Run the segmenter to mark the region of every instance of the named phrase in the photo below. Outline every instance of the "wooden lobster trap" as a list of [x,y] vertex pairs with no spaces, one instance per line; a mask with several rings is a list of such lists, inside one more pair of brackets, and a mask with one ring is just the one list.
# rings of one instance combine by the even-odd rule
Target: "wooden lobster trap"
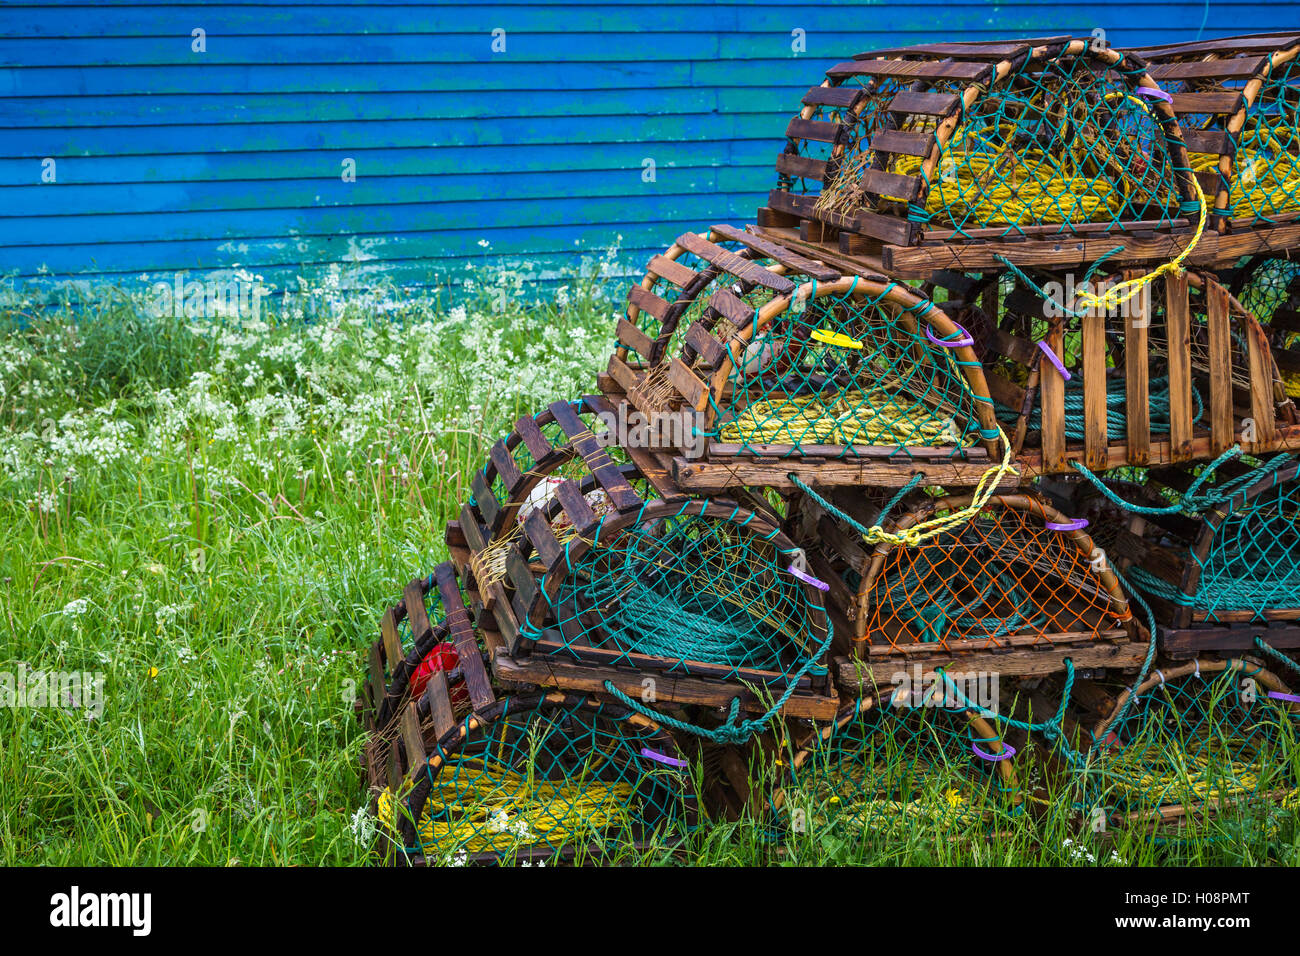
[[[1133,624],[1129,602],[1114,572],[1086,532],[1087,521],[1068,518],[1036,493],[993,495],[974,511],[972,495],[933,495],[914,491],[879,520],[890,538],[874,546],[823,514],[816,533],[832,549],[813,565],[834,583],[829,595],[837,620],[852,631],[851,655],[837,661],[838,683],[845,692],[868,693],[873,686],[889,686],[911,673],[931,676],[942,667],[966,674],[994,673],[1011,677],[1040,677],[1065,670],[1068,657],[1079,670],[1140,666],[1148,647]],[[904,540],[914,529],[921,540]],[[814,503],[803,502],[801,508],[816,511]]]
[[696,821],[697,803],[688,765],[670,735],[652,721],[616,703],[596,697],[554,692],[505,697],[429,737],[424,728],[406,724],[398,744],[407,773],[398,784],[380,788],[376,801],[382,839],[394,859],[414,865],[541,861],[604,858],[614,851],[675,843]]
[[[813,275],[779,293],[752,282],[750,289],[762,293],[757,300],[742,300],[726,288],[714,292],[672,356],[660,348],[673,343],[675,333],[665,326],[653,344],[648,333],[640,347],[657,358],[641,378],[628,378],[627,354],[616,354],[610,364],[613,380],[625,379],[627,400],[647,415],[691,413],[693,448],[674,448],[671,469],[677,486],[692,492],[713,492],[751,484],[793,490],[792,472],[821,486],[868,483],[898,486],[909,478],[897,465],[908,461],[936,479],[953,484],[975,484],[993,465],[1004,448],[972,339],[947,310],[965,318],[965,302],[951,297],[942,308],[920,291],[879,276],[838,276],[830,280]],[[683,317],[696,307],[685,291],[675,307]],[[631,340],[631,321],[620,321],[622,339]]]
[[[489,707],[497,699],[484,660],[491,648],[503,642],[493,626],[477,627],[466,607],[453,565],[443,562],[428,576],[415,579],[404,590],[402,600],[381,615],[380,638],[369,651],[367,677],[357,706],[370,737],[363,757],[371,787],[394,786],[409,767],[402,761],[403,749],[393,747],[398,737],[423,727],[441,734],[466,714]],[[442,610],[431,616],[430,607]]]
[[1165,94],[1138,57],[1084,39],[1054,38],[1001,42],[950,43],[864,53],[827,71],[827,81],[805,94],[802,111],[787,127],[787,147],[777,162],[778,182],[759,221],[765,227],[798,228],[803,236],[849,254],[876,254],[890,275],[923,279],[937,269],[964,271],[1002,268],[996,256],[1011,256],[1022,265],[1091,262],[1121,239],[1133,239],[1130,257],[1167,261],[1181,250],[1200,215],[1200,202],[1175,114]]
[[958,839],[983,833],[1020,807],[1022,797],[1015,759],[1017,750],[1006,741],[999,723],[963,706],[947,706],[941,692],[939,698],[915,703],[910,690],[882,688],[880,699],[873,692],[845,706],[835,720],[810,736],[794,753],[786,785],[775,790],[771,802],[791,841],[829,830],[852,840],[876,835],[896,839],[937,830],[944,838]]
[[1300,700],[1277,675],[1252,657],[1221,660],[1199,659],[1157,670],[1135,688],[1120,691],[1110,714],[1097,725],[1083,782],[1088,804],[1106,809],[1113,823],[1157,829],[1163,834],[1203,825],[1211,816],[1245,812],[1254,804],[1280,801],[1286,806],[1300,806],[1300,792],[1292,758]]
[[[1300,462],[1276,458],[1263,467],[1250,468],[1236,461],[1219,466],[1212,482],[1195,488],[1198,476],[1189,471],[1170,469],[1151,473],[1144,489],[1126,483],[1112,486],[1113,497],[1139,506],[1128,513],[1105,499],[1095,510],[1117,526],[1109,552],[1129,581],[1150,603],[1161,627],[1161,649],[1172,658],[1189,658],[1205,652],[1259,651],[1258,638],[1272,648],[1300,648],[1300,486]],[[1178,505],[1190,491],[1200,500],[1189,513]]]
[[[1160,46],[1141,51],[1151,74],[1172,98],[1192,164],[1206,196],[1214,198],[1210,221],[1217,232],[1252,243],[1267,242],[1266,248],[1277,249],[1295,245],[1300,236],[1300,114],[1300,32],[1226,38]],[[1234,239],[1219,239],[1221,260],[1253,249],[1237,249]],[[1264,237],[1251,235],[1260,229],[1272,234]]]
[[[690,499],[660,476],[653,482],[632,462],[615,465],[605,450],[582,433],[565,444],[544,449],[534,436],[536,459],[583,472],[548,485],[536,483],[547,476],[521,477],[504,501],[482,489],[449,529],[448,541],[464,574],[476,613],[490,615],[505,640],[492,659],[498,680],[588,692],[628,694],[645,701],[721,707],[738,698],[746,711],[762,711],[789,689],[783,712],[808,717],[832,715],[837,704],[826,668],[830,635],[818,582],[802,570],[803,553],[780,530],[780,516],[765,498],[744,492],[729,499]],[[501,510],[495,530],[482,509],[488,500]],[[572,409],[558,402],[550,410],[561,423]],[[513,447],[509,436],[497,448]]]
[[[1069,281],[1044,274],[1029,282],[1019,277],[986,288],[985,301],[999,319],[983,355],[985,377],[1019,463],[1027,474],[1073,473],[1079,463],[1095,473],[1126,465],[1153,466],[1215,457],[1237,442],[1257,453],[1279,448],[1297,440],[1296,417],[1265,333],[1256,320],[1212,274],[1192,271],[1156,279],[1120,305],[1075,308]],[[1090,288],[1105,289],[1136,277],[1132,272],[1096,280]]]

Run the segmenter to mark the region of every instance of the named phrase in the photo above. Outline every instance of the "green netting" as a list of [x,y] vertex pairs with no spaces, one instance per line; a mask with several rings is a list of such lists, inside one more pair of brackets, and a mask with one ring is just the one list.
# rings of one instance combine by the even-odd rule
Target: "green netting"
[[893,283],[876,295],[845,293],[811,298],[800,312],[789,309],[753,335],[747,347],[731,344],[734,362],[723,396],[711,396],[714,426],[708,435],[751,451],[756,446],[790,446],[789,453],[798,454],[805,445],[842,445],[841,455],[855,455],[855,447],[951,447],[954,452],[998,433],[982,434],[975,411],[977,401],[989,401],[973,392],[953,349],[933,344],[927,334],[940,338],[926,323],[930,302],[908,311],[892,298]]
[[[1227,208],[1213,210],[1216,214],[1264,225],[1279,218],[1291,219],[1300,208],[1300,65],[1293,59],[1273,70],[1248,109],[1243,127],[1237,135]],[[1219,159],[1217,154],[1193,153],[1191,157],[1193,169],[1199,172],[1217,170]],[[1203,125],[1210,128],[1217,118],[1209,118]]]
[[[1004,235],[1022,233],[1025,226],[1058,225],[1064,232],[1077,223],[1149,221],[1169,222],[1200,207],[1193,202],[1183,209],[1177,172],[1167,146],[1174,121],[1163,119],[1135,89],[1144,71],[1123,60],[1110,67],[1094,56],[1067,54],[1062,46],[1047,60],[1022,59],[1011,74],[975,100],[941,150],[939,162],[928,181],[925,205],[905,204],[908,218],[933,228],[949,228],[961,233],[972,229],[1005,226]],[[859,209],[903,209],[901,197],[873,197],[862,190],[861,174],[872,167],[907,176],[924,175],[922,158],[897,154],[875,154],[865,147],[844,162],[818,202],[818,209],[849,214]],[[898,129],[920,132],[935,132],[941,120],[933,116],[907,115],[898,120]],[[963,94],[967,84],[963,79],[934,82],[926,92]],[[866,118],[881,128],[892,128],[896,111],[863,111]],[[877,98],[883,106],[893,95],[884,89]],[[868,144],[878,130],[872,129],[858,140]]]
[[652,655],[672,662],[681,672],[692,673],[691,661],[710,665],[710,675],[730,679],[743,669],[770,671],[789,678],[819,656],[826,629],[825,609],[788,568],[800,551],[774,544],[775,532],[764,532],[751,525],[752,516],[714,517],[699,514],[700,505],[688,503],[674,514],[643,522],[619,534],[603,530],[594,535],[595,546],[568,561],[567,571],[549,607],[550,622],[563,636],[562,652],[579,653],[584,645],[620,651],[613,663],[631,663],[630,654]]
[[1238,660],[1222,671],[1199,670],[1150,685],[1118,720],[1103,729],[1093,748],[1094,760],[1086,775],[1092,803],[1132,811],[1175,805],[1238,800],[1261,793],[1284,794],[1295,788],[1294,770],[1289,761],[1294,719],[1285,700],[1271,698],[1269,685],[1260,675],[1261,667]]
[[1300,607],[1300,482],[1292,480],[1279,483],[1232,511],[1215,531],[1209,552],[1201,568],[1200,582],[1191,606],[1205,613],[1207,621],[1218,621],[1220,613],[1252,611],[1256,620],[1263,620],[1266,610]]
[[[985,827],[993,814],[1013,810],[1019,800],[1011,753],[994,727],[971,711],[923,704],[924,694],[915,694],[919,699],[860,710],[826,737],[819,738],[793,775],[797,786],[786,791],[782,810],[793,829],[831,827],[849,836],[877,833],[899,836],[922,826],[951,832]],[[930,702],[943,704],[942,689]]]
[[1265,325],[1270,324],[1275,313],[1280,309],[1297,310],[1300,306],[1300,263],[1286,259],[1269,258],[1253,263],[1249,269],[1237,298],[1241,305]]
[[[669,737],[619,706],[578,697],[556,696],[529,700],[506,700],[498,717],[470,731],[466,738],[444,751],[440,745],[434,755],[442,758],[437,769],[430,769],[414,791],[411,810],[398,800],[396,812],[404,817],[409,835],[411,812],[423,797],[411,852],[420,852],[433,862],[464,862],[468,859],[544,854],[563,848],[608,848],[676,830],[689,823],[694,802],[685,764]],[[384,790],[379,799],[379,819],[399,842],[403,842],[390,791]]]

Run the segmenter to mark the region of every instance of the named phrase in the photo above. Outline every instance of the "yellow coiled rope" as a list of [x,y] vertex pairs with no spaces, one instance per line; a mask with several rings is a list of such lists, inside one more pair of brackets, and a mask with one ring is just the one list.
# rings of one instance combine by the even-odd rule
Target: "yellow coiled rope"
[[[1252,131],[1240,133],[1238,140],[1252,145],[1238,147],[1234,160],[1234,176],[1229,188],[1228,209],[1229,219],[1253,218],[1294,210],[1300,208],[1300,132],[1292,128],[1281,128],[1256,125]],[[1190,155],[1194,172],[1212,172],[1218,169],[1219,158],[1217,154],[1194,153]]]
[[1180,800],[1215,800],[1254,793],[1259,788],[1260,774],[1255,766],[1247,762],[1224,757],[1213,760],[1207,756],[1186,754],[1176,743],[1153,744],[1142,749],[1127,749],[1116,760],[1108,761],[1104,768],[1108,776],[1114,773],[1116,790],[1138,799],[1137,803],[1150,803],[1153,799],[1168,803],[1171,795]]
[[[416,830],[422,846],[446,851],[502,852],[530,845],[562,846],[602,830],[622,828],[631,822],[629,806],[634,790],[632,783],[537,779],[477,757],[450,760],[435,779]],[[394,796],[388,787],[378,797],[378,819],[386,829],[398,833]],[[430,808],[437,808],[447,820],[431,820]]]
[[791,396],[779,399],[764,399],[751,404],[734,420],[722,426],[720,436],[725,442],[775,443],[797,434],[800,443],[911,446],[941,446],[947,444],[964,447],[960,438],[955,442],[951,420],[935,420],[932,410],[922,405],[904,406],[884,389],[875,389],[869,392],[856,391],[846,392],[831,404],[815,396]]

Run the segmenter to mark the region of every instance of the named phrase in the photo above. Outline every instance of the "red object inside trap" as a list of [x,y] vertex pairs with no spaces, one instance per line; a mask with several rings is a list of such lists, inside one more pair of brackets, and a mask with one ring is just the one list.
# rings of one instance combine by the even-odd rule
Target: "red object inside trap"
[[451,701],[453,705],[467,701],[468,696],[459,672],[459,657],[452,643],[439,643],[432,648],[417,667],[410,680],[411,696],[417,698],[423,694],[429,680],[435,672],[447,672]]

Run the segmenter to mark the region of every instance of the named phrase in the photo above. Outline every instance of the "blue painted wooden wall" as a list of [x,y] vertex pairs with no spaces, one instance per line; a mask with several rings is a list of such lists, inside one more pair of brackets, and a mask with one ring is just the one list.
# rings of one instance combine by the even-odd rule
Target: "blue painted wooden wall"
[[[1300,4],[1146,2],[1138,0],[1061,5],[953,0],[937,3],[848,2],[810,6],[762,2],[436,4],[301,2],[188,5],[101,0],[86,5],[0,3],[0,274],[134,281],[139,275],[243,266],[277,283],[339,263],[418,284],[461,273],[466,261],[505,259],[541,277],[617,240],[625,262],[637,267],[687,226],[749,221],[773,181],[772,166],[786,121],[825,68],[861,50],[936,40],[1091,32],[1100,25],[1116,46],[1295,28]],[[206,53],[192,51],[194,28],[206,31]],[[806,32],[806,53],[791,50],[794,29]],[[492,52],[494,28],[505,30],[505,52]],[[341,179],[344,159],[355,160],[356,182]],[[55,183],[41,181],[47,157],[54,160]],[[644,160],[655,161],[655,182],[644,181]]]

